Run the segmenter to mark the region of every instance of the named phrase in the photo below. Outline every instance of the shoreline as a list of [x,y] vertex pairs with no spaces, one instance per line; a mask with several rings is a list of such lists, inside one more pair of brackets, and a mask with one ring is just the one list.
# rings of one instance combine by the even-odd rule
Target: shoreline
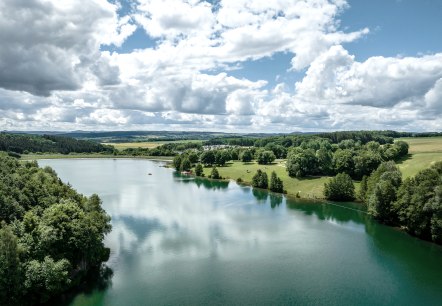
[[25,154],[20,156],[20,160],[25,161],[39,160],[46,159],[136,159],[155,160],[168,162],[173,160],[173,156],[141,156],[121,155],[99,154],[66,154],[68,155],[60,154]]

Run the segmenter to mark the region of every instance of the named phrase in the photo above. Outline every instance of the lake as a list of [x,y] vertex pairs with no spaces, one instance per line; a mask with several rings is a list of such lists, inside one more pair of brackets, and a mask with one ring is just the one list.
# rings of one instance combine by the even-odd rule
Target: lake
[[68,305],[278,305],[442,305],[442,247],[412,237],[396,229],[378,224],[353,204],[316,203],[288,200],[282,196],[239,186],[233,182],[217,182],[176,175],[173,170],[162,167],[162,162],[130,159],[68,159],[64,160],[39,160],[40,166],[52,166],[63,180],[85,195],[98,194],[103,201],[103,207],[112,217],[113,229],[104,242],[112,251],[107,265],[113,273],[108,282],[69,299]]

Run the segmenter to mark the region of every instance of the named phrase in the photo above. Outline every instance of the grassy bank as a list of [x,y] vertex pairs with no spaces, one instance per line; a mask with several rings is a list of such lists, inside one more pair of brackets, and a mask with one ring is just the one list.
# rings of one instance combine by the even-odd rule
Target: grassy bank
[[[269,178],[272,171],[275,171],[279,177],[283,180],[284,187],[287,191],[287,194],[294,196],[298,194],[302,198],[323,198],[323,189],[324,183],[329,179],[326,177],[310,177],[302,179],[298,179],[289,177],[286,170],[284,160],[277,160],[276,162],[270,165],[260,165],[255,162],[245,163],[237,161],[228,163],[223,167],[216,167],[223,178],[237,180],[239,177],[245,184],[250,184],[253,176],[258,169],[268,173]],[[211,173],[212,167],[204,168],[205,177]]]
[[120,155],[104,154],[94,153],[89,154],[66,154],[68,155],[62,154],[26,154],[21,156],[21,160],[28,160],[51,159],[77,159],[81,158],[81,159],[85,158],[89,159],[110,158],[114,159],[117,158],[133,158],[153,160],[158,160],[171,161],[174,157],[164,156],[140,156]]

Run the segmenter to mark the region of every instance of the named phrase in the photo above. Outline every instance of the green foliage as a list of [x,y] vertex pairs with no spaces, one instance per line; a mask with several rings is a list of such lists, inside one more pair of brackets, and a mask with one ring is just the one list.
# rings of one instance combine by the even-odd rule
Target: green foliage
[[3,224],[0,230],[0,305],[16,304],[44,302],[52,296],[68,289],[75,275],[79,277],[93,267],[99,266],[109,255],[109,249],[105,248],[103,243],[104,237],[111,229],[110,218],[101,207],[101,201],[97,195],[86,198],[61,181],[50,167],[39,168],[36,162],[20,163],[14,159],[0,154],[0,220]]
[[175,156],[172,162],[174,167],[177,170],[175,171],[180,171],[181,167],[182,158],[181,155],[176,155],[178,156]]
[[401,184],[402,180],[402,175],[393,161],[383,163],[372,173],[367,182],[367,186],[365,194],[365,203],[367,204],[368,212],[377,219],[386,223],[394,223],[396,220],[396,215],[393,204],[396,200],[396,196],[397,190]]
[[406,179],[398,191],[397,200],[395,204],[395,208],[398,214],[400,224],[404,226],[408,232],[421,238],[433,241],[442,244],[442,161],[435,164],[431,167],[420,172],[413,178]]
[[192,165],[188,157],[186,156],[184,156],[181,161],[180,170],[183,171],[189,171],[191,169]]
[[348,174],[344,173],[339,173],[327,183],[324,184],[324,195],[327,199],[337,201],[349,201],[354,200],[355,196],[355,188],[353,182],[351,178]]
[[271,151],[259,151],[257,154],[257,160],[258,164],[263,164],[263,165],[272,163],[276,158],[274,153]]
[[226,150],[217,150],[215,154],[215,164],[219,166],[224,166],[226,162],[230,160],[231,158],[229,152]]
[[286,164],[286,168],[288,172],[289,176],[294,177],[300,178],[310,174],[317,173],[317,162],[315,154],[313,149],[308,149],[304,150],[298,149],[300,150],[294,150],[289,152]]
[[260,169],[259,168],[254,176],[253,175],[252,181],[252,185],[253,187],[267,189],[268,187],[268,177],[266,172],[264,172]]
[[352,176],[354,172],[354,152],[350,149],[339,149],[334,153],[333,158],[333,167],[336,173],[346,173]]
[[17,238],[13,233],[10,227],[6,225],[6,223],[2,222],[0,230],[0,305],[7,305],[18,304],[23,289],[22,287],[23,275],[19,256],[21,252],[19,248]]
[[26,280],[24,284],[27,291],[33,301],[40,303],[46,302],[50,297],[60,293],[67,287],[70,285],[71,281],[68,276],[71,268],[68,260],[62,259],[58,261],[54,261],[50,256],[46,256],[43,261],[32,260],[27,263],[26,266],[25,278]]
[[215,152],[211,150],[208,150],[203,152],[200,157],[201,161],[201,163],[207,166],[210,166],[214,164],[215,162]]
[[202,176],[203,172],[203,167],[201,163],[198,163],[195,167],[195,175],[198,176]]
[[284,191],[283,183],[281,179],[276,175],[275,171],[272,171],[270,181],[269,189],[274,192],[283,193]]
[[114,149],[110,146],[106,146],[99,143],[87,140],[79,140],[70,137],[50,135],[46,135],[14,134],[1,132],[0,135],[0,151],[6,151],[18,153],[36,153],[40,152],[69,154],[70,153],[94,153],[101,152],[112,153]]
[[252,150],[246,149],[248,150],[243,151],[241,155],[240,156],[241,161],[244,162],[251,162],[253,158],[253,154]]
[[221,179],[221,177],[216,167],[214,166],[212,169],[210,176],[210,178],[215,179]]

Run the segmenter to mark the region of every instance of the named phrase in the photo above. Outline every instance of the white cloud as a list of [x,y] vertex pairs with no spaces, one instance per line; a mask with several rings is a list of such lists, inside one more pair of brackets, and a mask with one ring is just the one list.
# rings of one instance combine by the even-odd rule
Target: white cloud
[[[221,0],[215,4],[197,0],[138,0],[132,3],[130,16],[118,16],[118,6],[105,0],[75,1],[30,0],[26,1],[2,0],[0,6],[0,124],[6,128],[19,129],[142,129],[151,128],[274,131],[383,128],[416,130],[442,128],[438,118],[442,112],[442,53],[413,57],[371,57],[361,63],[342,46],[370,33],[366,28],[353,32],[343,32],[339,25],[339,14],[349,6],[345,0],[296,1],[292,0]],[[287,69],[306,71],[304,78],[295,84],[278,84],[272,88],[266,80],[251,81],[245,78],[231,76],[232,69],[240,69],[244,62],[270,57],[279,52],[289,53],[293,58]],[[154,41],[155,46],[124,53],[100,51],[105,45],[124,46],[124,42],[137,28],[141,27]]]
[[52,90],[76,90],[82,87],[83,82],[91,78],[96,78],[106,84],[118,82],[118,69],[106,67],[108,64],[106,58],[101,55],[99,48],[101,44],[121,44],[125,38],[133,32],[134,27],[129,25],[127,18],[119,19],[116,13],[116,7],[103,0],[78,1],[74,0],[52,1],[46,1],[30,0],[26,1],[4,0],[0,2],[0,39],[2,46],[0,50],[0,87],[13,90],[22,90],[37,95],[49,95]]

